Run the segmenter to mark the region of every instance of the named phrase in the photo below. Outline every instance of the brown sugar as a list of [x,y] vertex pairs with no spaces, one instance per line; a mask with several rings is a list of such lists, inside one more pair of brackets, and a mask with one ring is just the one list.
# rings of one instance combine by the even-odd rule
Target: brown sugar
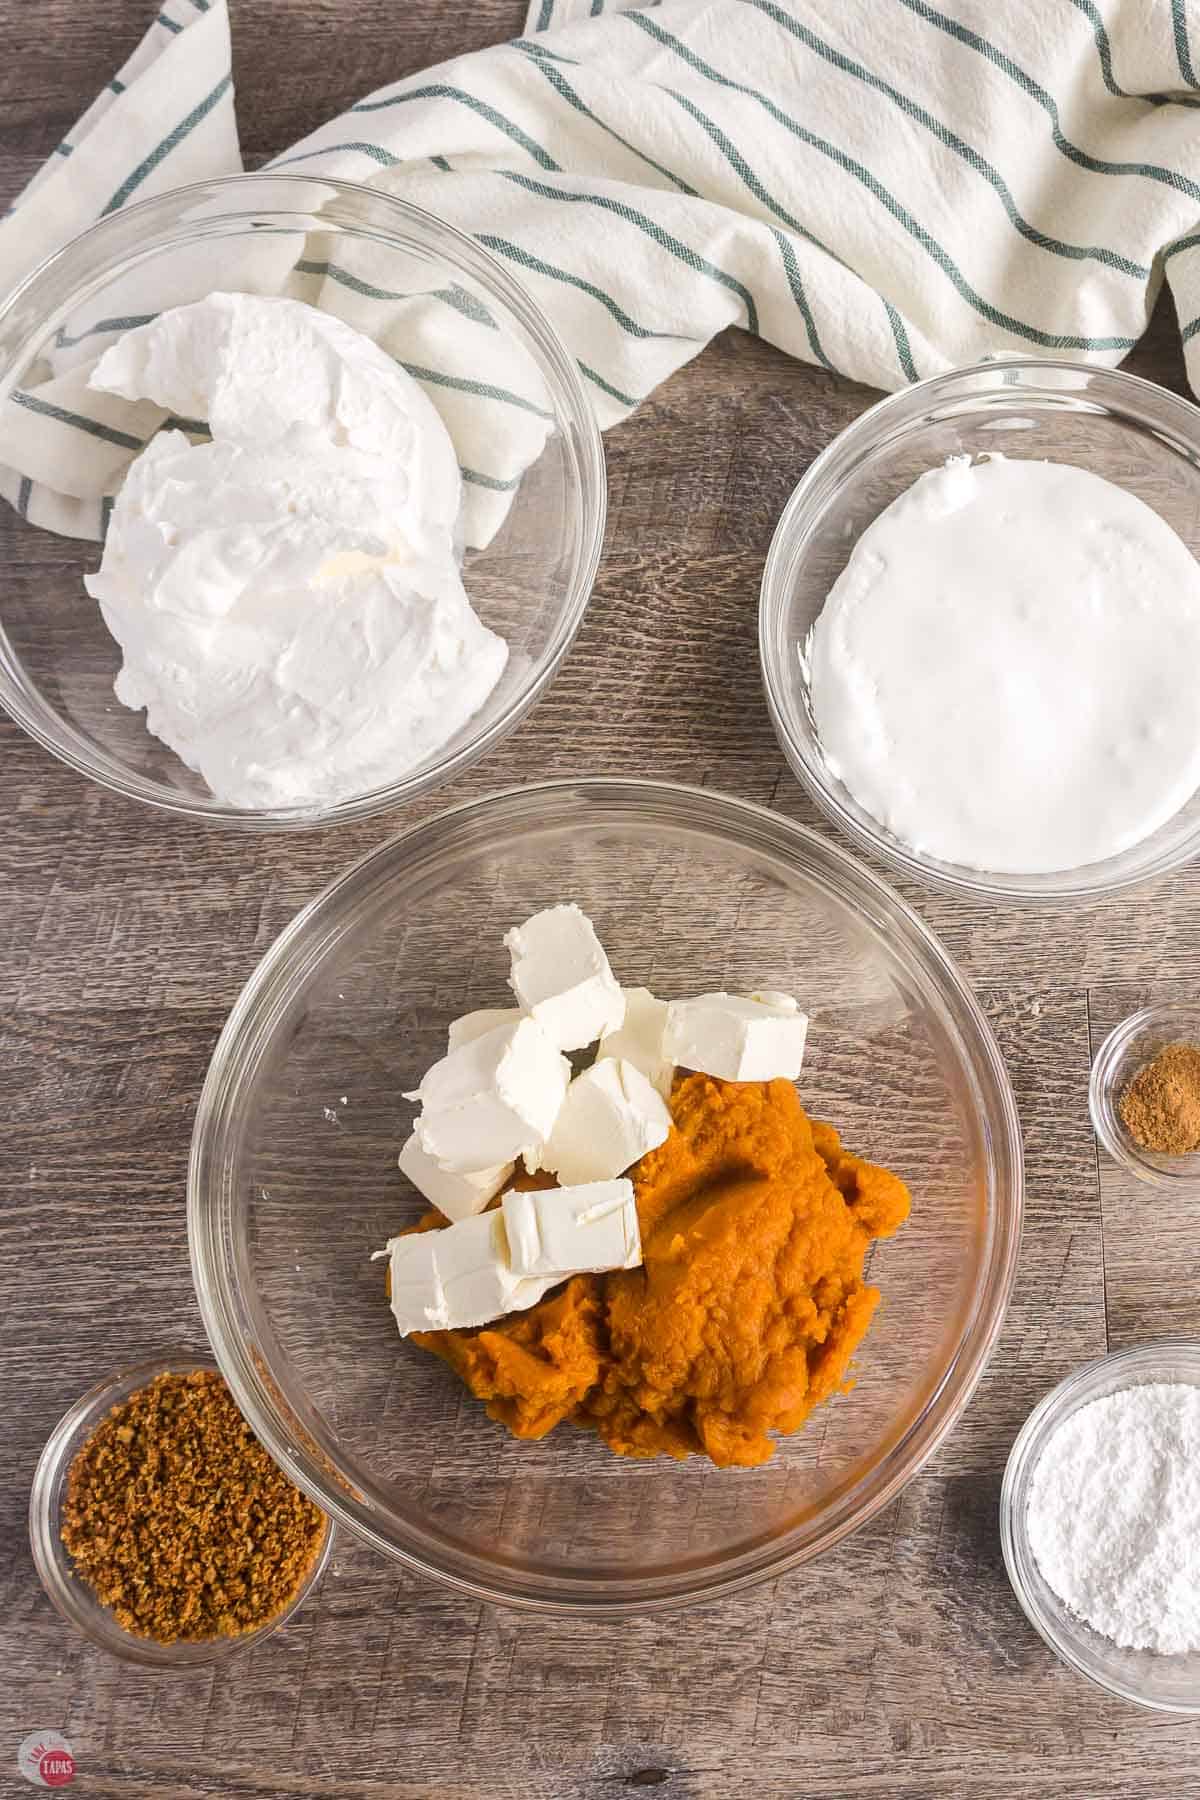
[[1180,1040],[1167,1045],[1134,1076],[1120,1097],[1119,1113],[1129,1133],[1142,1149],[1165,1155],[1183,1155],[1200,1149],[1200,1046]]
[[265,1625],[288,1606],[320,1556],[328,1526],[327,1517],[292,1484],[257,1441],[217,1372],[197,1369],[187,1373],[164,1373],[114,1408],[76,1454],[68,1475],[60,1534],[79,1574],[127,1631],[166,1644],[244,1634]]

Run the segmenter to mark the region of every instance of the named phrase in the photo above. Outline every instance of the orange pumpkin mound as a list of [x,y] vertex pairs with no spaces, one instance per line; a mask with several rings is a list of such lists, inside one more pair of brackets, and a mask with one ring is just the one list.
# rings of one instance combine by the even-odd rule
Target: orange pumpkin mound
[[594,1428],[615,1453],[637,1456],[705,1454],[719,1466],[761,1464],[773,1454],[772,1432],[795,1432],[817,1405],[846,1384],[849,1361],[868,1328],[881,1294],[862,1280],[870,1240],[893,1233],[909,1214],[910,1194],[898,1176],[846,1153],[833,1127],[809,1119],[791,1082],[727,1083],[694,1073],[678,1079],[672,1095],[673,1131],[632,1171],[643,1241],[644,1264],[635,1270],[573,1278],[530,1310],[481,1329],[413,1334],[413,1342],[445,1359],[493,1416],[520,1438],[540,1438],[566,1418]]

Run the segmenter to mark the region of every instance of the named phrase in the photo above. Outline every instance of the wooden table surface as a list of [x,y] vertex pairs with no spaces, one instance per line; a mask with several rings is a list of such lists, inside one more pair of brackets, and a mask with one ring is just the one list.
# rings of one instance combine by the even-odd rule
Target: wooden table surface
[[[1200,869],[1135,898],[1029,914],[906,890],[977,987],[1008,1057],[1025,1127],[1030,1202],[1021,1268],[1005,1331],[974,1401],[948,1443],[889,1510],[817,1565],[698,1612],[586,1626],[485,1608],[403,1573],[345,1536],[319,1594],[276,1639],[213,1673],[161,1681],[104,1659],[60,1623],[34,1576],[23,1523],[30,1478],[45,1435],[68,1402],[136,1351],[203,1336],[187,1270],[184,1176],[193,1107],[218,1029],[241,985],[280,928],[335,872],[408,819],[521,778],[603,771],[635,772],[704,782],[819,823],[778,754],[760,693],[754,624],[760,571],[773,525],[791,484],[872,395],[730,332],[608,437],[610,525],[596,592],[575,649],[547,698],[498,754],[408,814],[329,832],[263,839],[195,830],[101,793],[0,721],[7,817],[0,843],[0,1184],[0,1410],[0,1794],[29,1792],[14,1772],[18,1741],[40,1727],[65,1731],[80,1768],[73,1791],[96,1795],[393,1797],[412,1800],[609,1800],[647,1786],[677,1800],[790,1796],[1032,1797],[1200,1794],[1200,1724],[1145,1713],[1105,1697],[1057,1664],[1017,1609],[1000,1560],[996,1507],[1005,1452],[1032,1403],[1073,1366],[1111,1347],[1200,1330],[1195,1207],[1141,1189],[1097,1154],[1085,1109],[1089,1058],[1110,1024],[1147,997],[1198,993]],[[235,23],[239,113],[250,167],[377,83],[521,29],[522,1],[242,0]],[[29,176],[143,31],[147,0],[0,0],[0,203]],[[1129,366],[1180,391],[1184,382],[1173,317],[1165,307]],[[277,49],[285,25],[289,62],[281,80]]]

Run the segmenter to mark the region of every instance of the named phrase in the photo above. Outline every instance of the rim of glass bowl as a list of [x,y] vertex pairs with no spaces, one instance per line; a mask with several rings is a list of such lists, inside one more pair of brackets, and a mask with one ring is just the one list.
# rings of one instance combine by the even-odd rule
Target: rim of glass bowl
[[[788,602],[811,536],[834,495],[854,479],[869,455],[900,440],[914,423],[934,421],[947,397],[971,401],[973,407],[1004,405],[1019,410],[1034,402],[1068,410],[1124,414],[1176,451],[1200,471],[1200,407],[1134,374],[1073,359],[1003,356],[937,374],[881,399],[856,418],[819,454],[795,486],[773,533],[760,588],[759,654],[767,706],[785,759],[822,812],[857,846],[899,871],[945,892],[1021,902],[1052,902],[1110,894],[1147,882],[1190,861],[1200,849],[1200,831],[1194,832],[1188,846],[1169,845],[1128,874],[1096,874],[1087,867],[1041,875],[1001,875],[927,860],[891,836],[883,826],[865,821],[843,804],[820,753],[815,731],[804,738],[792,728],[796,684],[789,670],[796,650],[785,631]],[[1081,378],[1078,388],[1052,385],[1054,375]]]
[[[244,218],[311,216],[313,205],[281,205],[284,193],[322,194],[322,220],[356,226],[376,238],[418,243],[456,265],[503,301],[528,333],[530,350],[553,397],[568,463],[574,475],[578,517],[569,597],[543,658],[544,666],[492,724],[430,767],[330,805],[242,810],[196,796],[174,795],[167,788],[130,772],[86,740],[25,681],[0,623],[0,702],[21,728],[58,759],[105,788],[174,815],[253,832],[311,828],[375,815],[444,783],[487,754],[520,723],[553,679],[578,630],[591,594],[602,546],[607,504],[604,455],[598,425],[574,361],[530,295],[500,262],[468,236],[423,209],[365,184],[297,173],[263,171],[180,186],[104,217],[47,258],[0,300],[0,406],[6,402],[34,338],[43,336],[64,309],[82,303],[118,270],[134,267],[163,247],[155,231],[168,229],[179,244],[203,239]],[[179,216],[188,206],[229,195],[229,208],[192,221]]]
[[[1107,1692],[1151,1710],[1184,1715],[1200,1714],[1200,1701],[1194,1705],[1149,1698],[1135,1688],[1081,1660],[1059,1629],[1055,1618],[1040,1605],[1026,1572],[1037,1565],[1028,1539],[1025,1516],[1029,1482],[1054,1429],[1076,1409],[1069,1404],[1082,1394],[1088,1396],[1079,1402],[1163,1378],[1162,1367],[1173,1359],[1194,1363],[1200,1386],[1200,1340],[1169,1339],[1110,1353],[1088,1361],[1064,1378],[1034,1406],[1013,1442],[1004,1470],[999,1503],[1000,1535],[1005,1568],[1018,1604],[1045,1643],[1064,1664]],[[1130,1379],[1098,1387],[1099,1378],[1128,1372]]]
[[211,1354],[173,1346],[156,1357],[140,1360],[93,1385],[64,1413],[52,1430],[39,1457],[30,1493],[29,1532],[33,1560],[42,1585],[58,1613],[92,1643],[114,1657],[160,1673],[187,1673],[254,1646],[282,1627],[304,1605],[323,1576],[332,1552],[337,1526],[329,1517],[321,1552],[293,1598],[280,1613],[250,1633],[196,1642],[158,1643],[126,1631],[74,1571],[74,1563],[56,1527],[56,1512],[75,1454],[112,1407],[162,1373],[186,1373],[200,1368],[220,1372]]
[[[611,1616],[662,1609],[732,1591],[808,1560],[875,1515],[920,1468],[958,1419],[975,1387],[1001,1326],[1016,1267],[1024,1200],[1020,1124],[1005,1065],[977,1000],[933,934],[885,882],[824,836],[749,802],[680,784],[608,777],[543,782],[463,803],[402,833],[353,864],[285,928],[242,990],[216,1046],[198,1104],[189,1166],[188,1217],[192,1270],[202,1317],[221,1370],[253,1428],[291,1478],[330,1514],[384,1554],[474,1597],[533,1610]],[[524,826],[582,823],[616,827],[632,818],[643,824],[697,830],[797,871],[849,907],[880,940],[905,945],[911,971],[947,1016],[964,1065],[980,1125],[988,1182],[985,1241],[974,1301],[959,1343],[922,1410],[871,1469],[831,1507],[816,1531],[811,1522],[714,1564],[646,1575],[566,1576],[501,1563],[439,1539],[422,1525],[392,1516],[382,1489],[355,1487],[338,1471],[336,1447],[297,1384],[287,1394],[288,1371],[270,1367],[254,1340],[256,1299],[233,1223],[233,1168],[242,1093],[304,982],[390,884],[398,868],[429,877],[449,856],[519,837]]]
[[1149,1029],[1161,1025],[1167,1037],[1173,1020],[1178,1020],[1180,1038],[1200,1038],[1200,1002],[1165,1002],[1148,1006],[1123,1019],[1104,1039],[1093,1062],[1089,1083],[1089,1107],[1093,1128],[1104,1150],[1116,1163],[1147,1184],[1163,1190],[1200,1191],[1200,1154],[1172,1157],[1142,1150],[1125,1129],[1117,1110],[1120,1065],[1134,1038]]

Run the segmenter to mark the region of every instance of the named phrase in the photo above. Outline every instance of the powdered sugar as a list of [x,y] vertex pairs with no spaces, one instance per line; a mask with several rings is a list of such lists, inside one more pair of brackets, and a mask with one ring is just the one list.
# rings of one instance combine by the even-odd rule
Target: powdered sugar
[[1098,1399],[1079,1409],[1051,1437],[1032,1474],[1027,1520],[1029,1541],[1044,1578],[1071,1610],[1118,1645],[1176,1654],[1200,1648],[1200,1388],[1162,1383],[1136,1387]]

